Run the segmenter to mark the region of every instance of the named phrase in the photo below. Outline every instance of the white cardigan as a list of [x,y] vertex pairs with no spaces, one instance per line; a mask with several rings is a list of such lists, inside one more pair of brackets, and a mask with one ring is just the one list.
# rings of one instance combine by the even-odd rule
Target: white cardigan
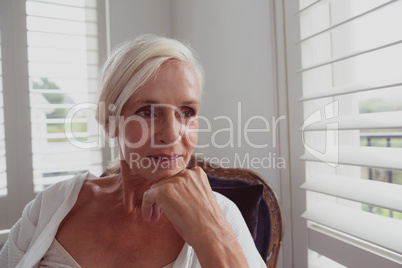
[[[54,184],[38,194],[36,198],[27,205],[23,211],[21,219],[12,227],[8,240],[0,253],[0,267],[19,268],[38,267],[42,258],[50,246],[57,232],[59,225],[75,204],[83,184],[86,179],[97,178],[89,173],[75,175],[74,178]],[[241,214],[236,205],[225,197],[215,192],[215,197],[225,216],[231,225],[240,243],[248,261],[249,267],[266,267],[256,248],[253,240]],[[174,264],[173,268],[192,267],[201,267],[197,258],[193,248],[186,243]]]

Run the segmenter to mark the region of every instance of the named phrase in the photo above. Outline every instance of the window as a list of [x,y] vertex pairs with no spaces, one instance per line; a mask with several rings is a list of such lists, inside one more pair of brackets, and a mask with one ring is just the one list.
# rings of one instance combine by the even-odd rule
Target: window
[[[30,93],[33,162],[35,191],[39,191],[48,185],[70,177],[75,174],[89,170],[96,174],[100,174],[102,170],[101,148],[85,149],[87,143],[97,141],[97,130],[96,123],[92,122],[94,117],[94,110],[88,104],[86,108],[83,103],[94,103],[98,70],[97,18],[96,11],[96,1],[38,1],[28,0],[26,4],[27,22],[28,57]],[[76,144],[66,137],[66,124],[70,124],[72,137]],[[77,113],[72,114],[72,108],[83,106]],[[71,114],[67,123],[66,116]],[[85,148],[79,147],[80,142]]]
[[300,135],[295,138],[304,143],[304,154],[299,158],[304,161],[305,175],[298,179],[304,192],[299,197],[304,203],[301,218],[307,220],[295,224],[306,224],[304,235],[308,242],[308,255],[307,262],[309,267],[398,267],[402,262],[402,210],[402,140],[402,79],[400,74],[402,69],[402,34],[398,27],[401,23],[402,1],[360,0],[337,0],[321,1],[299,0],[286,2],[293,8],[293,14],[285,14],[295,18],[286,20],[295,27],[288,32],[289,42],[296,41],[288,52],[300,55],[299,69],[289,68],[290,85],[298,85],[300,89],[289,87],[290,92],[299,92],[304,117],[300,123]]
[[[99,35],[105,36],[104,15],[104,3],[93,0],[32,0],[20,1],[6,0],[0,2],[0,11],[2,66],[2,83],[0,87],[4,92],[4,99],[0,97],[0,102],[4,102],[4,117],[2,105],[0,105],[0,214],[5,216],[0,218],[0,230],[9,228],[18,220],[25,205],[34,198],[36,193],[51,184],[72,177],[75,173],[88,171],[100,176],[103,165],[103,149],[98,126],[94,118],[95,98],[100,55],[104,55],[105,40],[99,39]],[[5,180],[5,170],[8,174]]]

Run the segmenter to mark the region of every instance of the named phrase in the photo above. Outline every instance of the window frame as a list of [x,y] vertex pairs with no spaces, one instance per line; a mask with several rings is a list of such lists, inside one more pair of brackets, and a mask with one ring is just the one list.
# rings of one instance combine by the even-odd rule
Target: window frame
[[[31,132],[31,121],[29,95],[28,63],[26,13],[26,0],[5,0],[0,2],[0,23],[2,40],[3,89],[4,99],[4,114],[5,136],[6,155],[7,185],[8,195],[0,197],[0,230],[11,228],[20,217],[23,209],[29,201],[35,197],[33,179]],[[108,39],[107,36],[107,26],[106,5],[104,1],[97,1],[99,63],[101,64],[106,55]],[[110,149],[103,146],[102,150],[103,164],[110,160]]]
[[[291,47],[293,36],[299,36],[299,31],[298,24],[293,16],[288,16],[295,7],[289,6],[289,2],[285,0],[274,0],[273,2],[274,42],[274,54],[276,69],[275,78],[277,103],[277,113],[287,117],[287,124],[280,124],[278,127],[279,147],[278,145],[279,154],[286,159],[287,168],[279,170],[281,205],[285,226],[284,238],[281,251],[281,267],[307,267],[307,228],[306,221],[299,216],[305,211],[306,205],[306,194],[299,187],[304,180],[305,169],[303,163],[297,159],[304,152],[304,148],[301,145],[301,134],[298,130],[297,126],[303,123],[303,113],[302,106],[296,101],[302,92],[297,86],[301,84],[301,77],[288,77],[288,73],[295,73],[301,65],[301,53]],[[293,88],[297,90],[291,94],[289,88]],[[299,176],[292,175],[297,173]]]

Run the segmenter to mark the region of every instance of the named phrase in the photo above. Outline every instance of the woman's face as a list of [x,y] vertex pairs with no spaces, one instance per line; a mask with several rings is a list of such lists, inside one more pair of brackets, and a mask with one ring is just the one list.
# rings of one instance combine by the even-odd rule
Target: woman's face
[[162,65],[156,77],[148,82],[144,88],[134,94],[124,105],[120,119],[118,136],[122,165],[129,168],[131,175],[135,175],[154,182],[173,175],[184,169],[190,158],[198,139],[198,123],[196,119],[199,109],[199,90],[197,78],[189,65],[184,63],[168,63]]

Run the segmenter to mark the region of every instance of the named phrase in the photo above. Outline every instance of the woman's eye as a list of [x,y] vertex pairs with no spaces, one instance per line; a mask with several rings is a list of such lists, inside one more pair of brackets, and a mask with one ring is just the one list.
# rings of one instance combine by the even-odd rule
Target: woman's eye
[[196,115],[195,111],[191,108],[187,107],[183,108],[180,108],[179,113],[178,111],[178,116],[183,119],[187,121],[187,120],[191,119],[196,116]]
[[155,110],[150,107],[145,107],[143,108],[142,108],[136,112],[136,115],[143,117],[150,117],[155,116]]
[[195,111],[193,109],[189,108],[181,108],[180,111],[180,117],[189,118],[194,117],[195,115]]

